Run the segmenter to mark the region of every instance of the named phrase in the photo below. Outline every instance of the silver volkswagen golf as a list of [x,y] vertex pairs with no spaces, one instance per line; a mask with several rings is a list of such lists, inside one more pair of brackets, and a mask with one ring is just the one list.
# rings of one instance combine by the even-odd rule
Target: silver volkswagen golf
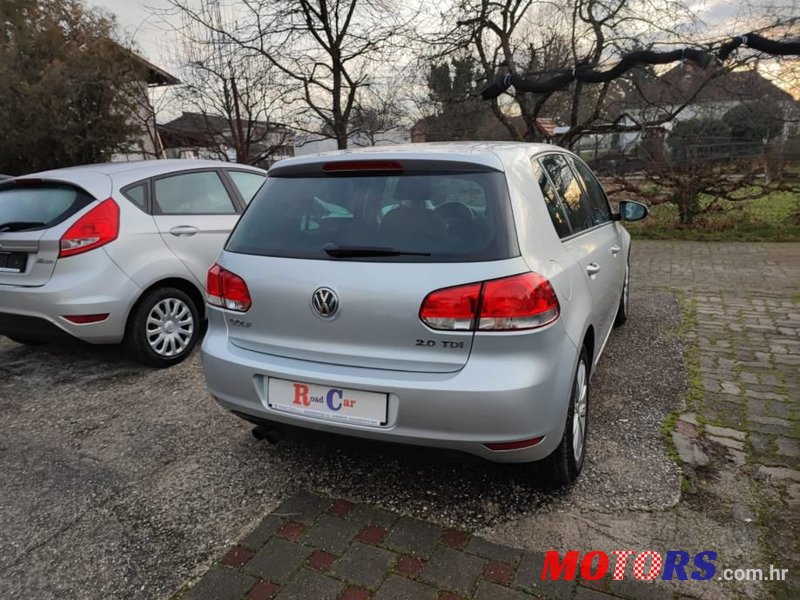
[[458,450],[499,462],[547,461],[553,480],[566,483],[579,475],[585,457],[590,377],[613,326],[627,319],[630,237],[619,221],[644,218],[647,208],[635,202],[621,202],[621,215],[613,212],[597,179],[578,157],[555,146],[513,143],[418,144],[342,152],[287,160],[277,164],[234,230],[216,264],[208,272],[207,293],[209,328],[201,350],[208,389],[222,406],[263,429],[291,425],[371,439]]
[[27,344],[62,338],[75,338],[98,345],[125,341],[139,361],[161,367],[172,365],[186,357],[200,338],[204,309],[204,287],[207,269],[213,263],[243,209],[266,178],[265,170],[213,161],[165,160],[90,165],[44,172],[0,182],[0,334]]

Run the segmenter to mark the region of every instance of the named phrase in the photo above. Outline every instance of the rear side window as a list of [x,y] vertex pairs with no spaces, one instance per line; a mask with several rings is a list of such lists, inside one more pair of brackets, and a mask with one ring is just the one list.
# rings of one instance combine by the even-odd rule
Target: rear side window
[[228,171],[228,173],[242,197],[245,203],[249,204],[260,188],[267,176],[261,174],[242,171]]
[[154,181],[154,212],[164,215],[205,214],[232,214],[237,213],[235,207],[218,173],[214,171],[202,171],[181,174],[159,178]]
[[581,180],[588,195],[589,204],[591,208],[593,221],[595,225],[606,223],[611,221],[611,211],[604,191],[600,183],[588,167],[580,160],[574,159],[573,164],[578,175]]
[[572,231],[565,212],[554,186],[538,161],[534,160],[533,163],[534,176],[537,180],[545,200],[549,215],[555,229],[559,237],[563,238],[571,235]]
[[225,249],[232,252],[270,256],[323,259],[332,259],[324,247],[392,248],[402,252],[399,256],[362,256],[357,260],[404,262],[462,262],[505,259],[519,254],[512,223],[506,182],[503,173],[490,172],[470,173],[410,173],[399,175],[269,177],[234,231]]
[[62,222],[93,201],[91,196],[79,189],[63,185],[43,185],[29,186],[23,183],[0,189],[0,232],[46,229]]
[[123,191],[124,196],[128,199],[141,210],[147,212],[147,200],[146,183],[142,183],[125,188]]
[[594,222],[586,194],[576,176],[563,155],[552,154],[544,157],[542,163],[557,191],[561,199],[574,234],[593,227]]

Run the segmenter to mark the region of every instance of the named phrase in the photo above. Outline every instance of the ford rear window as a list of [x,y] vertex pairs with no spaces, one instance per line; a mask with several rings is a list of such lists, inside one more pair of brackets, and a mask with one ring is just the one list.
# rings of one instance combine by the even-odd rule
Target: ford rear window
[[62,222],[90,203],[94,199],[83,191],[66,185],[39,183],[33,184],[22,180],[0,187],[0,232],[44,230]]
[[505,175],[498,172],[460,172],[439,172],[364,174],[349,174],[330,176],[270,176],[252,202],[234,231],[226,247],[229,252],[279,257],[407,262],[468,262],[506,259],[519,254],[511,216]]

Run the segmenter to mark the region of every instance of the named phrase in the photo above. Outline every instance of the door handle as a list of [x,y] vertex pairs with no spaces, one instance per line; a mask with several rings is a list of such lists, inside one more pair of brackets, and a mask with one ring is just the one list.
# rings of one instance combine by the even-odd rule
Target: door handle
[[589,276],[593,277],[600,272],[601,268],[599,264],[592,262],[594,263],[589,263],[586,267],[586,271]]
[[615,245],[610,248],[610,251],[613,256],[617,256],[621,250],[621,249],[619,246]]
[[182,237],[193,236],[199,232],[198,228],[188,225],[180,225],[174,227],[169,230],[169,233],[177,237]]

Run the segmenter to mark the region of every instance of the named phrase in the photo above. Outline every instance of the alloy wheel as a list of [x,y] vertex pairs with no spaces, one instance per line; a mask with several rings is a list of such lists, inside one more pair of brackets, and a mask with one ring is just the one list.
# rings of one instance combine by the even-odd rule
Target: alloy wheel
[[584,451],[586,432],[587,413],[588,403],[588,390],[587,369],[585,361],[581,358],[576,373],[573,391],[573,434],[572,438],[573,446],[573,455],[576,463],[580,463]]

